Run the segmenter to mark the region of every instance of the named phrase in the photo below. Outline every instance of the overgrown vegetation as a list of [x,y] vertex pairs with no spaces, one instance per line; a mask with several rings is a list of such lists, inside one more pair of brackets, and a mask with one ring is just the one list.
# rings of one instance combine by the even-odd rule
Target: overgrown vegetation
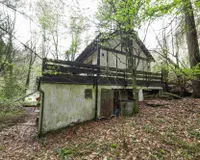
[[24,118],[26,117],[27,113],[21,106],[18,105],[20,104],[16,104],[8,105],[10,104],[1,103],[0,106],[0,130],[1,132],[4,128],[9,127],[13,125],[15,125],[20,122],[24,122]]
[[[32,85],[35,80],[37,75],[41,75],[41,58],[52,57],[59,59],[75,60],[76,55],[79,51],[82,41],[83,32],[92,28],[88,27],[91,25],[108,39],[109,34],[117,30],[121,38],[122,48],[127,54],[128,67],[132,74],[133,84],[133,93],[135,98],[137,94],[135,72],[138,68],[139,60],[137,63],[133,56],[133,50],[135,55],[140,56],[140,53],[133,47],[131,38],[139,36],[137,34],[141,27],[147,25],[144,37],[144,41],[151,25],[155,21],[162,19],[163,27],[159,33],[152,29],[156,38],[157,47],[151,49],[157,63],[154,68],[157,71],[163,71],[164,75],[164,82],[169,83],[173,82],[177,87],[175,89],[182,96],[186,91],[191,93],[192,89],[198,98],[198,91],[199,67],[199,49],[197,35],[199,31],[198,15],[199,11],[199,2],[187,0],[181,1],[174,0],[172,1],[160,1],[130,0],[126,1],[120,0],[102,0],[97,11],[98,24],[86,16],[82,14],[84,12],[81,6],[73,6],[67,5],[62,1],[53,2],[49,0],[33,2],[25,2],[14,0],[9,0],[0,2],[1,7],[0,40],[0,81],[2,82],[0,88],[0,101],[17,98],[26,94],[35,87]],[[27,42],[21,42],[16,35],[17,19],[19,15],[28,18],[29,27],[28,29],[30,34],[27,38]],[[137,102],[135,101],[135,112],[139,112]],[[65,41],[64,51],[60,45]],[[70,38],[70,43],[66,43],[66,38]],[[187,43],[188,55],[184,47]],[[69,14],[69,18],[65,19],[65,15]],[[23,12],[24,8],[29,11]],[[39,28],[35,27],[36,23]],[[188,69],[189,65],[192,68]],[[69,10],[73,12],[68,13]]]
[[[0,146],[0,150],[4,151],[3,158],[11,159],[17,155],[21,158],[28,157],[26,155],[42,157],[66,159],[122,159],[135,157],[137,159],[199,159],[200,146],[198,140],[200,139],[199,124],[199,100],[188,99],[167,102],[158,100],[159,105],[153,106],[147,103],[142,105],[140,114],[132,117],[121,119],[114,119],[110,121],[96,122],[90,122],[85,125],[80,125],[73,127],[58,134],[49,134],[43,139],[25,144],[22,142],[27,148],[24,147],[26,153],[18,151],[17,149],[12,147],[13,142],[6,139],[2,146]],[[19,105],[15,105],[16,100],[20,99],[27,94],[29,89],[34,89],[36,76],[41,74],[41,63],[42,58],[51,57],[58,59],[74,60],[80,48],[82,31],[86,30],[84,21],[90,19],[84,17],[80,8],[74,7],[70,7],[62,1],[38,0],[36,4],[31,2],[23,3],[19,0],[9,0],[0,2],[0,97],[0,128],[5,128],[15,122],[23,120],[25,113]],[[166,91],[172,91],[172,89],[167,85],[171,83],[178,88],[173,87],[174,91],[183,96],[186,91],[190,94],[193,90],[194,97],[200,97],[200,85],[199,76],[200,58],[198,37],[199,31],[199,14],[200,2],[189,0],[156,1],[152,0],[103,0],[100,4],[97,16],[99,20],[98,25],[94,19],[90,20],[97,30],[108,39],[111,32],[118,30],[122,46],[120,48],[126,52],[126,61],[132,77],[132,85],[134,101],[134,112],[138,114],[139,110],[138,93],[136,81],[136,71],[138,68],[139,60],[137,63],[133,55],[141,56],[137,48],[133,48],[132,38],[136,38],[141,26],[147,26],[144,41],[149,29],[151,26],[156,39],[157,47],[150,49],[156,60],[154,71],[162,72]],[[28,18],[29,30],[28,40],[21,42],[18,38],[16,24],[19,15]],[[151,25],[153,22],[162,19],[163,26],[160,32],[156,32]],[[66,33],[68,27],[70,31],[71,42],[65,40],[69,38]],[[17,138],[17,131],[10,131],[9,135],[13,135]],[[4,136],[9,132],[9,128],[0,134]],[[70,13],[70,21],[66,21],[65,16]],[[32,145],[36,143],[37,148],[32,149]],[[148,72],[151,69],[149,61],[148,63]],[[164,103],[165,107],[161,107],[160,103]],[[10,149],[7,153],[5,149]],[[64,47],[59,46],[63,43]],[[186,44],[188,50],[185,49]]]

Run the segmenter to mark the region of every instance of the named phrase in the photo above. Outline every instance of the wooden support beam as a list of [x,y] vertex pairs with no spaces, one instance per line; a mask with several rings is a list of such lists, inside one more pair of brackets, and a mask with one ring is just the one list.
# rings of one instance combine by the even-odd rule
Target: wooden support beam
[[49,65],[44,65],[43,75],[46,73],[44,72],[51,73],[61,73],[59,74],[64,73],[70,73],[75,74],[73,73],[79,74],[83,73],[92,74],[97,74],[98,71],[93,69],[94,68],[83,68],[71,67],[67,67],[55,65],[47,64]]
[[50,62],[52,63],[50,64],[59,65],[60,64],[70,66],[78,67],[91,68],[97,69],[100,68],[96,65],[85,64],[77,62],[67,61],[60,60],[48,59],[45,58],[44,60],[46,65],[47,64]]
[[[126,56],[128,54],[126,52],[117,50],[115,49],[110,48],[103,46],[101,46],[101,49],[112,52],[124,55]],[[136,55],[132,55],[133,58],[137,58],[137,59],[149,61],[149,59],[147,58],[141,57]]]

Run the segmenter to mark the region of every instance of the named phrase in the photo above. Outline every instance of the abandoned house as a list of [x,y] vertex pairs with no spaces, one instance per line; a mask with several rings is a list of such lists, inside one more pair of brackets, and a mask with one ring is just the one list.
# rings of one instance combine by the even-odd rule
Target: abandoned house
[[[42,72],[43,74],[40,78],[40,83],[39,87],[41,94],[41,100],[39,124],[39,134],[43,134],[47,132],[68,126],[77,123],[102,117],[108,117],[123,109],[123,115],[131,115],[133,110],[133,104],[134,98],[132,95],[132,80],[130,70],[129,71],[130,66],[126,51],[123,47],[123,44],[118,34],[114,33],[110,38],[103,38],[102,35],[98,35],[85,49],[76,59],[75,62],[49,59],[43,59],[43,65]],[[131,40],[132,44],[133,62],[135,66],[136,74],[137,87],[139,91],[139,100],[143,100],[142,93],[143,89],[162,89],[162,77],[160,73],[151,73],[151,62],[155,60],[142,42],[136,35]]]

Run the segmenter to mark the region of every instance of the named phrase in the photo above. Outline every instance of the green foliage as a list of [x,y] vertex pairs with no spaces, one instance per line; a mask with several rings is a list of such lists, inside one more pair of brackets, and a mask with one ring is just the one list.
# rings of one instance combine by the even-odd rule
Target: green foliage
[[163,136],[163,141],[169,145],[176,146],[183,149],[184,151],[184,156],[187,157],[191,157],[191,154],[199,153],[200,151],[200,146],[199,144],[191,143],[185,140],[181,139],[181,138],[176,136],[176,135],[172,133],[168,133],[164,135]]
[[134,128],[137,124],[134,120],[131,125],[132,125]]
[[[1,81],[2,82],[0,86],[0,101],[11,101],[18,98],[19,97],[23,96],[25,94],[26,90],[27,89],[25,85],[26,73],[27,68],[26,68],[24,64],[24,67],[20,67],[20,64],[14,63],[16,62],[10,63],[9,63],[6,61],[4,70],[2,74]],[[10,66],[12,70],[10,72]]]
[[139,105],[137,103],[136,105],[134,104],[133,110],[133,114],[138,114],[140,110],[139,109]]
[[136,27],[134,26],[139,26],[141,22],[141,20],[139,14],[144,8],[144,4],[149,5],[147,4],[151,1],[144,2],[143,0],[129,0],[125,1],[121,0],[102,0],[102,2],[99,8],[99,12],[97,13],[97,17],[101,23],[101,27],[102,27],[104,31],[107,30],[119,29],[127,31],[132,30]]
[[53,13],[49,11],[51,10],[43,9],[43,14],[39,15],[39,22],[41,25],[43,29],[47,30],[48,29],[52,30],[53,28],[54,20],[54,16],[53,18],[54,14],[51,14]]
[[57,31],[58,22],[60,21],[59,17],[60,19],[60,13],[59,13],[62,9],[60,8],[62,8],[60,4],[56,2],[52,3],[48,3],[50,2],[47,0],[41,0],[37,2],[37,7],[38,5],[37,11],[38,9],[37,14],[39,21],[40,24],[45,31],[52,32],[57,32],[56,29]]
[[191,68],[184,68],[176,69],[176,73],[177,75],[181,75],[184,76],[186,81],[191,80],[197,79],[200,74],[200,63],[197,63],[199,64]]
[[48,139],[44,137],[40,138],[36,137],[38,138],[38,142],[44,147],[48,144]]
[[69,18],[71,19],[70,30],[72,38],[72,40],[71,44],[70,49],[65,52],[65,56],[67,60],[69,60],[74,61],[75,59],[75,55],[78,51],[79,47],[81,43],[80,34],[83,32],[84,28],[84,18],[81,16],[77,16],[80,18],[74,17]]
[[70,160],[71,158],[70,157],[74,155],[75,153],[76,155],[76,151],[74,150],[62,148],[57,148],[56,151],[58,154],[60,159],[66,160]]
[[109,145],[111,146],[110,147],[115,149],[119,146],[118,145],[117,143],[113,143]]
[[163,160],[164,159],[164,155],[162,151],[163,150],[162,148],[161,152],[157,151],[155,151],[151,154],[150,155],[152,159],[159,160]]
[[199,141],[200,139],[200,131],[199,130],[195,130],[193,131],[189,131],[189,134],[194,137],[198,139]]
[[154,131],[154,130],[153,126],[149,125],[146,125],[145,130],[149,133],[153,133]]
[[195,1],[194,4],[199,10],[200,8],[200,1]]
[[[167,15],[175,14],[178,15],[184,13],[183,7],[188,5],[190,1],[188,0],[184,1],[180,0],[164,0],[160,1],[146,0],[129,0],[125,1],[121,0],[102,0],[102,2],[99,8],[99,12],[97,13],[97,17],[101,23],[101,26],[105,29],[103,30],[114,29],[119,28],[127,31],[140,26],[141,22],[145,22],[148,20],[150,20]],[[197,0],[196,2],[195,0],[194,5],[199,9],[200,4]]]
[[[147,9],[146,7],[146,11],[144,15],[144,20],[155,18],[162,17],[166,15],[170,15],[174,14],[179,15],[184,13],[186,11],[182,8],[186,7],[188,9],[187,7],[189,6],[190,0],[184,0],[186,1],[180,0],[164,0],[162,1],[151,1],[150,5],[148,5]],[[200,3],[197,1],[195,1],[194,4],[197,9],[199,9],[200,7]]]
[[171,83],[179,85],[183,85],[183,86],[188,82],[192,80],[198,79],[198,77],[200,74],[200,63],[197,65],[191,68],[179,66],[179,68],[175,65],[171,63],[156,63],[158,64],[152,67],[152,68],[154,72],[162,72],[163,74],[163,80],[169,83]]
[[160,119],[159,122],[161,123],[165,123],[165,120],[164,119]]
[[[15,121],[23,121],[25,117],[27,114],[23,108],[18,104],[16,103],[10,104],[9,101],[3,102],[0,99],[0,131],[5,128],[11,126],[17,122]],[[1,145],[0,147],[1,149]]]

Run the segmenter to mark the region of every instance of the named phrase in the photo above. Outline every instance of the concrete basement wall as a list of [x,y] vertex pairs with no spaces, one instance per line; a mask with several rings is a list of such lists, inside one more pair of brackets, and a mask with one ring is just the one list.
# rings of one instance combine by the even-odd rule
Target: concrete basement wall
[[[74,123],[78,123],[93,119],[95,118],[95,88],[93,88],[93,85],[86,85],[66,84],[41,83],[41,90],[44,91],[44,98],[42,127],[40,122],[39,129],[40,130],[41,128],[41,134],[43,134],[49,131],[50,131],[62,128]],[[85,89],[91,89],[92,91],[92,98],[85,98]],[[42,106],[40,106],[40,121],[41,119],[41,110]]]

